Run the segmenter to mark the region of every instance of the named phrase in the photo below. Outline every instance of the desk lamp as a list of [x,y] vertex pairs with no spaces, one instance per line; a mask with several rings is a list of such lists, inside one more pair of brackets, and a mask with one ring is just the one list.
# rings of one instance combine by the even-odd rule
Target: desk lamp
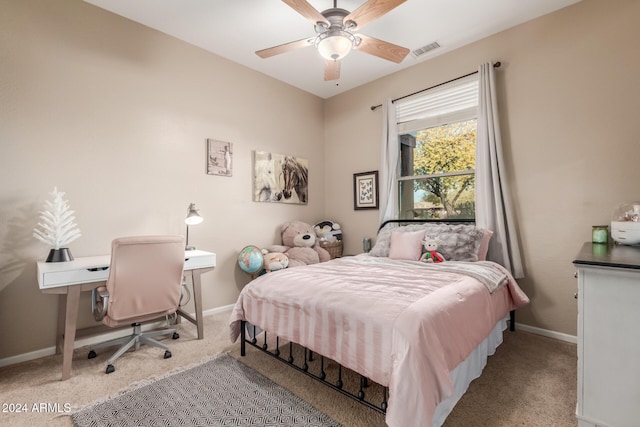
[[187,215],[185,219],[186,229],[186,243],[185,250],[193,250],[196,248],[193,246],[189,246],[189,225],[195,225],[200,224],[203,220],[195,206],[195,203],[190,203]]

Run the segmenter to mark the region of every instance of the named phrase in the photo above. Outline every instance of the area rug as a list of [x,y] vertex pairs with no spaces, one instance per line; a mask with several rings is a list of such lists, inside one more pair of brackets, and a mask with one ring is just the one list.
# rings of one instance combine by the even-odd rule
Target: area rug
[[342,426],[292,393],[225,353],[201,364],[142,385],[135,386],[111,399],[96,403],[72,414],[73,423],[77,426],[245,426]]

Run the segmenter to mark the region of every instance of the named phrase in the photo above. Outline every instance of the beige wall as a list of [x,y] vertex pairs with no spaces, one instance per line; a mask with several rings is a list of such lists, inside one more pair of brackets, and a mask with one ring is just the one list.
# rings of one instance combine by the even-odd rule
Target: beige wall
[[[40,293],[36,281],[35,259],[46,257],[49,248],[31,237],[41,208],[54,186],[65,192],[83,235],[69,246],[75,257],[109,253],[111,239],[121,235],[153,233],[185,234],[184,218],[188,204],[195,201],[205,221],[191,229],[190,240],[196,247],[217,252],[218,267],[203,277],[205,310],[232,304],[249,277],[235,266],[238,251],[247,244],[275,244],[279,225],[292,218],[314,223],[324,218],[323,100],[180,41],[80,1],[0,0],[0,359],[48,348],[54,345],[57,297]],[[310,203],[306,206],[251,202],[251,150],[264,150],[307,158],[310,166]],[[205,174],[205,138],[232,142],[234,167],[231,179]],[[81,321],[85,324],[92,322],[86,296]]]
[[531,298],[531,304],[519,312],[518,322],[571,335],[576,335],[576,286],[572,261],[583,242],[591,239],[591,226],[609,223],[613,209],[620,202],[640,199],[639,169],[640,147],[637,127],[640,108],[640,57],[638,53],[640,2],[635,0],[608,2],[600,0],[585,0],[580,3],[498,34],[330,99],[325,103],[325,130],[327,161],[327,210],[343,223],[351,238],[347,240],[346,252],[354,252],[361,248],[361,238],[372,234],[378,223],[378,212],[352,211],[352,187],[343,185],[357,172],[379,169],[379,142],[381,138],[381,108],[372,113],[369,107],[381,103],[384,98],[396,98],[470,72],[486,61],[501,61],[503,65],[497,71],[504,153],[514,201],[527,277],[519,283]]
[[[343,224],[347,253],[360,253],[362,237],[375,235],[379,211],[353,211],[353,173],[379,169],[381,110],[372,112],[369,107],[475,70],[480,62],[501,60],[498,77],[505,156],[516,209],[527,276],[521,283],[533,302],[519,314],[518,322],[567,334],[576,334],[575,282],[571,262],[582,242],[590,240],[590,225],[608,223],[614,206],[623,200],[640,200],[637,173],[640,155],[635,116],[640,110],[640,90],[635,82],[640,70],[638,51],[640,2],[589,0],[451,52],[325,101],[177,40],[77,0],[50,2],[43,0],[0,0],[0,293],[0,360],[53,346],[57,298],[39,293],[35,279],[35,260],[46,256],[49,249],[31,236],[44,200],[54,185],[66,192],[84,236],[69,246],[76,256],[108,253],[111,239],[120,235],[150,233],[184,233],[183,219],[189,202],[197,202],[206,221],[191,230],[192,244],[218,253],[218,267],[204,277],[204,309],[232,304],[248,277],[236,268],[237,251],[247,244],[270,244],[277,238],[277,226],[290,218],[314,222],[328,217]],[[310,159],[310,205],[256,204],[250,200],[251,149],[298,155]],[[234,166],[232,179],[204,174],[205,137],[233,142]],[[91,324],[88,307],[80,322]]]

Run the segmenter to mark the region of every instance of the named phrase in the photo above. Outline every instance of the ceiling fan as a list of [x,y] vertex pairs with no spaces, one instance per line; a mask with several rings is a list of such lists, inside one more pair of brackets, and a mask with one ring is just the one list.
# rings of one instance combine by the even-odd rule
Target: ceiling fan
[[365,35],[356,33],[367,24],[385,14],[407,0],[369,0],[352,12],[337,7],[337,0],[333,0],[333,7],[322,12],[318,11],[305,0],[281,0],[314,24],[316,36],[299,40],[257,51],[256,54],[262,58],[266,58],[300,48],[314,45],[325,59],[324,76],[324,81],[337,80],[340,75],[340,60],[346,56],[352,48],[399,64],[409,54],[409,49]]

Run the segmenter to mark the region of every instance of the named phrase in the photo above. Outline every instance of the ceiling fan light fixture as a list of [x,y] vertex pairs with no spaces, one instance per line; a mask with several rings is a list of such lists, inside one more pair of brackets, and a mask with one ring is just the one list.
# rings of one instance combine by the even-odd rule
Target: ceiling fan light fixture
[[331,30],[318,35],[315,42],[316,47],[321,56],[329,60],[339,60],[345,57],[350,52],[354,45],[355,39],[354,35],[346,31],[340,30],[331,31]]

